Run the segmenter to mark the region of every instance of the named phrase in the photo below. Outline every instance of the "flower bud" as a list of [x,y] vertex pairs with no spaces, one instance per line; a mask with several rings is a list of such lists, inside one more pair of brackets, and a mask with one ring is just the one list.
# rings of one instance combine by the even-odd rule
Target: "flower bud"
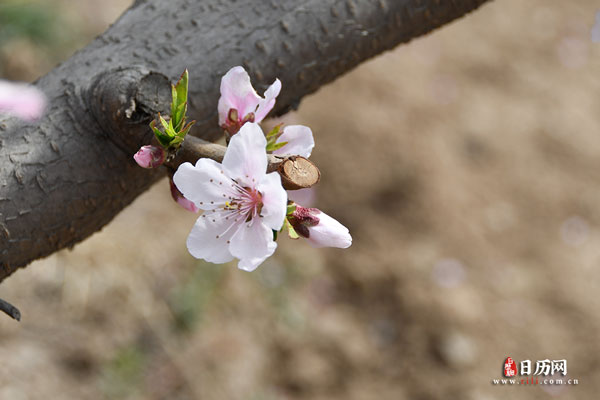
[[165,160],[165,152],[163,148],[149,145],[141,147],[139,151],[133,156],[134,159],[140,167],[147,168],[155,168],[163,164]]
[[297,205],[296,209],[288,219],[290,223],[294,228],[298,235],[304,237],[314,247],[327,247],[348,248],[352,243],[352,239],[348,229],[336,220],[316,208],[306,208]]

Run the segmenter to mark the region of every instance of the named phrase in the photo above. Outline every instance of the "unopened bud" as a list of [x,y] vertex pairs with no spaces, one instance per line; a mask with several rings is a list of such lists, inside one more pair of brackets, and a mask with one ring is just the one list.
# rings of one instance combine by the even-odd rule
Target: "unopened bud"
[[298,234],[306,239],[314,247],[327,247],[348,248],[352,243],[352,239],[348,229],[336,220],[316,208],[307,208],[297,205],[296,209],[288,219],[290,223]]
[[165,160],[165,152],[163,148],[149,145],[141,147],[139,151],[133,156],[138,165],[144,168],[155,168],[163,164]]

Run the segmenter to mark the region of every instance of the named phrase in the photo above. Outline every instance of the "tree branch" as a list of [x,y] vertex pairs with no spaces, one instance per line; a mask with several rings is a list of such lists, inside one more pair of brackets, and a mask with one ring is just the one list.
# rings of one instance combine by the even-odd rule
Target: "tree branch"
[[[277,172],[280,174],[284,188],[288,190],[294,190],[308,188],[318,183],[320,176],[320,172],[315,164],[303,157],[294,155],[281,156],[277,155],[269,154],[267,172]],[[165,163],[164,165],[174,171],[184,162],[190,162],[194,164],[199,158],[209,158],[222,163],[226,150],[226,146],[212,143],[192,136],[188,136],[174,159]]]
[[4,300],[0,299],[0,310],[12,318],[18,321],[20,321],[21,317],[21,313],[20,312],[16,307]]
[[0,281],[33,260],[83,240],[109,222],[116,214],[161,177],[164,172],[143,170],[133,162],[132,156],[142,144],[150,143],[152,134],[146,125],[160,112],[166,115],[170,100],[169,81],[175,80],[186,67],[190,72],[190,116],[198,121],[192,134],[212,141],[221,134],[217,124],[216,106],[219,93],[219,78],[233,65],[243,65],[261,89],[279,77],[284,87],[274,111],[278,115],[298,106],[301,98],[348,71],[364,60],[428,32],[476,8],[487,0],[293,0],[265,1],[241,0],[234,2],[219,0],[137,0],[110,29],[36,83],[48,96],[50,105],[45,116],[36,124],[28,124],[12,118],[0,119]]

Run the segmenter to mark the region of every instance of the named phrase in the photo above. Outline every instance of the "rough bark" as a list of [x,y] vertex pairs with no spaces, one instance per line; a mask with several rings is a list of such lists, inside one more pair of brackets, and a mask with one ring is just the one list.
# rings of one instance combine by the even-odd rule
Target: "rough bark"
[[276,1],[234,0],[138,0],[104,33],[36,83],[50,98],[47,114],[36,124],[27,124],[12,118],[0,119],[0,281],[33,260],[79,242],[104,226],[122,209],[163,175],[163,171],[142,170],[132,160],[132,154],[152,137],[147,124],[160,111],[165,112],[169,102],[169,81],[174,81],[186,67],[190,72],[190,116],[198,121],[192,133],[209,141],[219,136],[216,112],[220,77],[233,65],[244,65],[260,92],[277,77],[283,82],[283,90],[277,101],[276,115],[297,107],[301,98],[348,71],[364,60],[428,32],[473,10],[488,0],[280,0]]

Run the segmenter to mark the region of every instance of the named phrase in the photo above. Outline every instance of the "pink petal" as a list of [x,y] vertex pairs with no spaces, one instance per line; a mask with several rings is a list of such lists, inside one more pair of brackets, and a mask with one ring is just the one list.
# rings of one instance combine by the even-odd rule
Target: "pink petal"
[[173,181],[181,193],[188,199],[194,202],[198,208],[205,210],[213,209],[229,200],[238,194],[232,186],[234,183],[226,174],[222,165],[215,161],[210,159],[203,158],[198,160],[195,166],[187,162],[180,165],[173,177]]
[[248,113],[255,111],[261,99],[251,85],[250,78],[247,72],[241,66],[237,66],[230,69],[222,78],[220,90],[221,96],[218,102],[219,125],[223,125],[226,121],[230,109],[235,107],[241,120]]
[[273,239],[273,231],[261,222],[260,219],[255,218],[251,221],[243,224],[232,237],[229,250],[234,257],[239,258],[238,268],[247,271],[252,271],[258,267],[264,260],[273,254],[277,246]]
[[319,223],[315,226],[308,228],[309,232],[309,237],[305,239],[314,247],[327,247],[348,248],[352,243],[352,238],[347,228],[336,220],[323,212],[314,215],[319,219]]
[[261,220],[263,224],[272,229],[277,231],[280,230],[285,218],[287,207],[287,194],[283,187],[282,187],[280,175],[275,171],[264,176],[257,186],[257,190],[262,194],[262,199],[263,205],[261,213]]
[[232,137],[226,152],[222,163],[224,168],[230,177],[238,182],[241,186],[254,187],[261,180],[266,173],[267,164],[266,147],[266,139],[259,125],[255,123],[247,123],[242,126],[239,132]]
[[285,127],[281,136],[277,139],[277,143],[287,142],[287,144],[281,148],[274,151],[274,154],[284,155],[288,154],[293,155],[299,155],[306,158],[310,157],[313,148],[315,144],[312,131],[309,127],[298,125],[291,125]]
[[231,228],[231,220],[226,220],[223,216],[216,213],[206,212],[198,218],[187,239],[187,247],[190,254],[196,258],[215,263],[223,263],[231,261],[234,257],[229,250],[229,242],[235,231],[236,227]]
[[39,118],[42,114],[46,104],[46,99],[42,92],[30,85],[22,83],[16,83],[0,80],[0,112],[11,114],[25,120],[33,120]]
[[281,90],[281,83],[279,79],[276,79],[272,85],[266,90],[264,94],[265,98],[260,100],[257,107],[255,114],[255,122],[261,122],[274,106],[276,101],[276,97],[277,97]]

